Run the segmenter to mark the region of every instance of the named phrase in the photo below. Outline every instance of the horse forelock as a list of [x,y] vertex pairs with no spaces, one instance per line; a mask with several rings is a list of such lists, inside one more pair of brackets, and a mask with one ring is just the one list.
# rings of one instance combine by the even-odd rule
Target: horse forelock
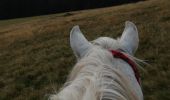
[[102,37],[98,38],[95,40],[91,42],[95,45],[98,45],[106,49],[117,49],[121,47],[121,45],[118,38],[117,40],[116,40],[109,37]]

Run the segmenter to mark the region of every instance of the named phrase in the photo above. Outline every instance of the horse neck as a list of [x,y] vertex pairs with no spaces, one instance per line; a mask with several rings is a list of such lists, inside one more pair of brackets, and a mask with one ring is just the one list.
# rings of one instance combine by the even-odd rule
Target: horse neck
[[[123,60],[113,58],[109,53],[110,52],[97,51],[99,52],[92,53],[85,57],[76,64],[71,73],[62,91],[58,94],[58,98],[62,98],[60,99],[62,100],[104,100],[110,98],[114,98],[111,100],[143,100],[138,98],[140,98],[139,96],[134,93],[131,84],[128,79],[128,78],[121,69],[118,68],[121,66],[127,66],[125,67],[129,66],[121,61]],[[61,100],[59,99],[57,99],[57,100]]]

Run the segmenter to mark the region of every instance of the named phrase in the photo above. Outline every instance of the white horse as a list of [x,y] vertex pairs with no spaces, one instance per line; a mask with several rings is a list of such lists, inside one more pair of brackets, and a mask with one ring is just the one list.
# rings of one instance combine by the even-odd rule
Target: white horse
[[[136,75],[135,69],[133,69],[134,65],[129,63],[135,63],[136,59],[133,55],[137,49],[139,41],[137,28],[136,27],[132,22],[127,21],[125,24],[125,28],[121,37],[116,40],[108,37],[101,37],[91,42],[90,42],[86,39],[82,33],[79,28],[79,26],[74,26],[70,34],[70,43],[75,55],[77,58],[77,62],[73,69],[64,86],[60,91],[58,94],[55,94],[49,97],[50,100],[143,100],[143,95],[142,90],[140,85],[140,81]],[[115,57],[112,51],[112,50],[117,52],[118,53],[122,56],[123,55],[126,59],[130,59],[130,62],[126,61],[124,58],[120,57]]]

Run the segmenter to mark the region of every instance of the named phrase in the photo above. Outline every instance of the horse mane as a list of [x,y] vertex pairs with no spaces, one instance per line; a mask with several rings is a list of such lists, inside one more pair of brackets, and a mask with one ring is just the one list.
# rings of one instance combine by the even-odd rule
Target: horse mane
[[[110,38],[104,37],[103,38],[99,38],[93,41],[92,42],[94,46],[93,48],[89,50],[87,54],[81,59],[78,62],[74,67],[66,82],[63,87],[58,94],[51,95],[49,99],[52,100],[142,100],[143,98],[142,92],[139,85],[136,81],[134,75],[131,75],[132,71],[128,64],[119,59],[113,57],[108,50],[111,49],[117,49],[120,47],[119,40],[114,40]],[[129,55],[127,56],[129,57],[137,63],[136,61],[143,61]],[[123,69],[126,65],[127,69],[126,70],[124,69]],[[129,77],[131,78],[133,79],[129,79]]]

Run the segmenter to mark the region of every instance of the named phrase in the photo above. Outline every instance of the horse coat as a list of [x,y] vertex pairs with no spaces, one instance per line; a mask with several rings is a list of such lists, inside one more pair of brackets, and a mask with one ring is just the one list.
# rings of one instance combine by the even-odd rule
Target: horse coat
[[90,42],[86,39],[82,33],[79,28],[79,26],[74,26],[70,33],[70,44],[73,51],[77,59],[77,63],[76,63],[67,80],[63,87],[58,93],[58,94],[51,95],[49,99],[52,100],[143,100],[143,95],[140,84],[140,80],[136,77],[136,73],[130,64],[123,59],[114,56],[110,50],[116,50],[125,56],[129,59],[136,64],[135,60],[137,60],[133,56],[136,51],[138,47],[139,40],[137,28],[136,28],[135,24],[129,21],[126,21],[124,30],[121,37],[117,39],[113,39],[108,37],[101,37],[91,42]]

